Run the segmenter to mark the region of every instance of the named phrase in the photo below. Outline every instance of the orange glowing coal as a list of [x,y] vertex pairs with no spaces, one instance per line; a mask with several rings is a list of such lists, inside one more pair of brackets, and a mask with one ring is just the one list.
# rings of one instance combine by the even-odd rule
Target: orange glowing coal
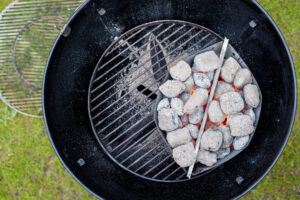
[[210,87],[208,88],[207,89],[208,93],[210,93],[211,87]]
[[203,105],[203,109],[205,112],[206,108],[206,104]]
[[194,73],[204,73],[202,74],[206,73],[202,71],[198,71],[196,72],[191,72]]
[[228,124],[228,119],[229,115],[228,114],[224,115],[226,116],[224,121],[219,123],[221,124],[219,125],[227,126]]
[[205,125],[205,129],[203,130],[207,131],[206,130],[215,128],[218,124],[216,123],[211,122],[208,117],[206,124]]
[[196,88],[195,84],[190,90],[190,92],[189,90],[190,94],[192,94],[193,95]]
[[194,89],[190,89],[190,91],[189,91],[192,96],[194,93]]
[[220,73],[219,77],[219,81],[221,81],[225,82],[225,81],[221,75]]
[[235,85],[233,83],[231,84],[235,91],[239,91],[239,89],[235,87]]

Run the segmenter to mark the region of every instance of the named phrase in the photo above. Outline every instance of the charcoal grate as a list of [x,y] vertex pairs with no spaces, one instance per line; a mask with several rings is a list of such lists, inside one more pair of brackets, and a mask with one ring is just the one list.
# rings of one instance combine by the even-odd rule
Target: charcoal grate
[[180,60],[188,57],[215,43],[222,41],[222,38],[215,33],[208,29],[199,25],[187,22],[174,20],[164,20],[152,22],[135,27],[122,35],[108,47],[100,59],[91,79],[89,91],[89,111],[90,119],[94,133],[98,140],[100,145],[113,161],[125,169],[141,177],[152,180],[159,181],[170,182],[187,180],[186,175],[186,169],[180,168],[174,161],[172,157],[172,151],[157,129],[155,124],[153,115],[159,86],[166,77],[168,73],[168,68],[175,64]]

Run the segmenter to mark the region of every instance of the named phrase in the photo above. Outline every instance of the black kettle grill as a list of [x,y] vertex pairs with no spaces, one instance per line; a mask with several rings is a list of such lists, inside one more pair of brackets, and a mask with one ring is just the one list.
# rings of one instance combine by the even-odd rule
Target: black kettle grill
[[[53,146],[62,163],[72,176],[86,189],[97,197],[107,199],[226,199],[239,198],[250,190],[268,173],[279,157],[289,137],[295,115],[297,94],[295,73],[291,56],[287,46],[278,28],[269,16],[256,1],[244,0],[223,1],[219,0],[166,0],[160,1],[140,0],[107,1],[87,0],[75,13],[57,39],[50,54],[45,73],[43,88],[43,103],[45,123]],[[229,38],[232,46],[252,71],[262,91],[263,99],[260,119],[254,136],[250,144],[242,153],[220,166],[190,180],[185,178],[186,172],[174,164],[171,157],[155,127],[153,112],[157,91],[154,84],[161,82],[166,74],[165,63],[160,62],[163,53],[174,52],[175,56],[168,60],[174,61],[182,55],[192,53],[192,48],[202,49],[221,41],[225,36]],[[139,74],[140,67],[146,67],[138,61],[129,62],[129,59],[135,60],[135,49],[131,46],[141,41],[140,47],[147,46],[143,41],[146,37],[150,38],[150,53],[156,57],[150,58],[152,70],[159,71],[147,79],[138,80],[146,73]],[[169,44],[174,43],[172,51],[166,47],[166,40]],[[136,72],[136,79],[131,78]],[[127,49],[132,53],[126,54]],[[151,77],[154,81],[152,85]]]

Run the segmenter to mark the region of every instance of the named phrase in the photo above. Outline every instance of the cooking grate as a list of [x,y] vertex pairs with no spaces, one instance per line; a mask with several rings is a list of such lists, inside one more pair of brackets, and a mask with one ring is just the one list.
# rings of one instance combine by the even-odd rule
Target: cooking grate
[[[178,181],[187,180],[186,175],[186,170],[179,167],[173,160],[171,150],[162,137],[156,127],[153,116],[155,105],[155,101],[158,88],[168,73],[168,68],[177,63],[180,59],[184,59],[215,43],[219,42],[223,39],[215,33],[199,25],[187,22],[172,20],[157,21],[141,25],[128,31],[109,46],[99,61],[91,80],[89,94],[89,111],[91,123],[95,134],[101,146],[108,155],[118,164],[125,169],[137,175],[151,180],[162,181]],[[193,178],[200,174],[196,169]]]
[[34,117],[41,117],[42,111],[42,105],[41,94],[44,69],[47,61],[48,55],[56,38],[64,26],[65,23],[77,7],[81,4],[82,0],[41,0],[37,1],[29,0],[21,0],[10,4],[2,13],[0,17],[0,98],[12,108],[21,113]]

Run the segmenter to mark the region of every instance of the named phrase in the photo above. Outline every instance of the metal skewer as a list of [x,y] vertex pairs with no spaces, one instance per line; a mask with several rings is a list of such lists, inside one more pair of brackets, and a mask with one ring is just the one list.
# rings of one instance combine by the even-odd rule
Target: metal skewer
[[[223,65],[225,55],[229,41],[230,40],[225,37],[220,55],[221,65],[216,71],[211,89],[211,91],[208,99],[207,108],[205,111],[204,116],[202,120],[201,126],[197,137],[195,149],[196,155],[198,155],[198,153],[200,145],[201,137],[204,131],[205,125],[207,121],[208,109],[211,102],[213,98],[218,80],[219,78],[220,72]],[[192,173],[195,163],[193,163],[189,168],[188,171],[187,176],[190,180]]]

